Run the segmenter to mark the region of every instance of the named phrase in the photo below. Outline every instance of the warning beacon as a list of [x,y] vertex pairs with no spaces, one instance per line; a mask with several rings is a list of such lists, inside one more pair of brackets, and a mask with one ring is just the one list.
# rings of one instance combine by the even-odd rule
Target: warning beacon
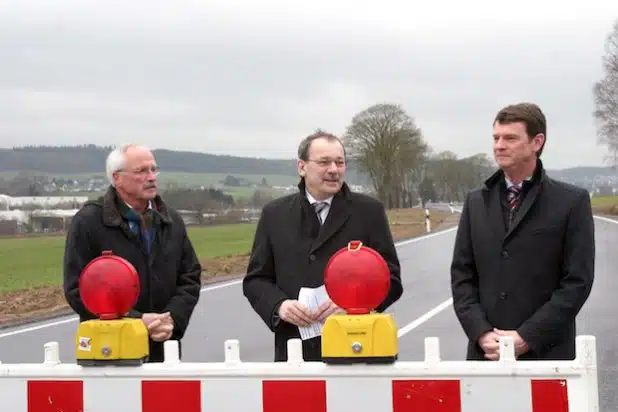
[[111,251],[104,251],[102,255],[92,260],[82,271],[79,283],[80,296],[86,308],[98,318],[81,322],[76,333],[76,356],[78,365],[91,366],[123,365],[134,366],[142,364],[149,357],[149,346],[148,331],[141,318],[130,318],[126,316],[138,299],[140,287],[139,277],[134,267],[126,260],[121,257],[113,255]]
[[334,364],[367,363],[394,363],[398,356],[398,346],[397,327],[391,315],[375,312],[375,308],[386,298],[390,285],[390,273],[387,263],[377,251],[364,245],[359,241],[350,241],[348,246],[341,249],[331,257],[325,269],[324,282],[327,293],[332,301],[346,312],[328,316],[322,329],[322,358],[325,363]]

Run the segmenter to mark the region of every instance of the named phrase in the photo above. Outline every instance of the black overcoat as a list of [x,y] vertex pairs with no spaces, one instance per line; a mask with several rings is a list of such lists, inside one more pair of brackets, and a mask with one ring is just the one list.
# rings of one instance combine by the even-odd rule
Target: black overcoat
[[519,359],[567,360],[575,358],[576,317],[591,292],[594,276],[595,252],[594,225],[589,193],[584,189],[549,178],[539,160],[532,182],[528,182],[525,197],[509,228],[506,222],[508,215],[505,202],[506,185],[503,174],[500,170],[487,180],[483,187],[468,194],[463,207],[454,248],[451,270],[451,281],[454,310],[468,338],[467,360],[484,360],[484,354],[477,342],[480,335],[494,328],[517,331],[530,347],[530,351]]
[[[121,216],[118,205],[119,199],[115,189],[111,187],[103,197],[86,202],[73,218],[66,238],[64,261],[64,293],[70,307],[79,315],[80,321],[96,318],[83,304],[79,291],[79,278],[86,265],[104,251],[108,251],[129,261],[137,270],[140,280],[140,291],[138,300],[127,316],[138,318],[144,313],[163,313],[169,311],[174,321],[174,328],[171,339],[178,340],[180,345],[200,296],[202,268],[191,243],[181,216],[173,209],[167,206],[161,197],[157,196],[154,202],[161,220],[161,226],[157,232],[151,252],[147,254],[141,241],[129,228],[128,224]],[[150,362],[163,362],[163,343],[150,340]]]
[[[377,250],[386,261],[390,269],[391,285],[388,295],[376,310],[382,312],[399,299],[403,291],[400,276],[400,266],[384,207],[378,200],[364,194],[351,192],[346,184],[335,197],[324,225],[320,226],[318,218],[306,197],[304,184],[300,182],[299,192],[276,199],[264,207],[258,223],[246,276],[243,281],[243,292],[251,306],[274,334],[274,361],[283,361],[287,359],[287,339],[301,337],[297,327],[276,317],[280,302],[287,299],[297,299],[301,287],[318,287],[324,284],[323,272],[330,257],[353,240],[361,240],[364,245]],[[303,341],[303,356],[306,361],[321,359],[321,337]]]

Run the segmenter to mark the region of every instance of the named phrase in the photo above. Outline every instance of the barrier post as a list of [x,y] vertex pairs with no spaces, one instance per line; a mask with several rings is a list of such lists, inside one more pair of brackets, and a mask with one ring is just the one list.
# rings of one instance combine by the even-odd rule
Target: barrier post
[[426,230],[427,233],[431,232],[431,228],[430,213],[429,209],[426,208],[425,210]]
[[569,409],[575,411],[599,412],[598,366],[596,346],[596,338],[593,336],[584,335],[576,337],[576,357],[575,361],[580,364],[583,369],[581,378],[570,383],[573,390],[569,398]]
[[59,343],[54,341],[55,342],[49,342],[45,343],[44,348],[44,364],[52,366],[60,364],[59,353]]
[[241,362],[240,357],[239,340],[235,339],[225,340],[225,363],[229,365],[237,364]]

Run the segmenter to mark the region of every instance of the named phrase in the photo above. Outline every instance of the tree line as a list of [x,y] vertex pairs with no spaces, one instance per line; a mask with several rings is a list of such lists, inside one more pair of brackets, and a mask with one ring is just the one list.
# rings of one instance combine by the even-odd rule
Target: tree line
[[397,104],[381,103],[369,107],[354,116],[343,137],[349,162],[361,172],[368,175],[376,195],[388,208],[402,208],[416,206],[421,200],[423,205],[428,201],[462,201],[468,191],[480,186],[493,170],[493,162],[484,154],[478,154],[464,159],[449,151],[435,153],[425,140],[421,130],[412,117]]

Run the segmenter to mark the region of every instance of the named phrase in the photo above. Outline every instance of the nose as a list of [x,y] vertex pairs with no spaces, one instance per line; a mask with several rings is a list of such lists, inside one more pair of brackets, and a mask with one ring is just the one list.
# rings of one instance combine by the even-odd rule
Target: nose
[[497,149],[504,149],[505,147],[504,140],[501,138],[496,138],[494,141],[494,148]]

